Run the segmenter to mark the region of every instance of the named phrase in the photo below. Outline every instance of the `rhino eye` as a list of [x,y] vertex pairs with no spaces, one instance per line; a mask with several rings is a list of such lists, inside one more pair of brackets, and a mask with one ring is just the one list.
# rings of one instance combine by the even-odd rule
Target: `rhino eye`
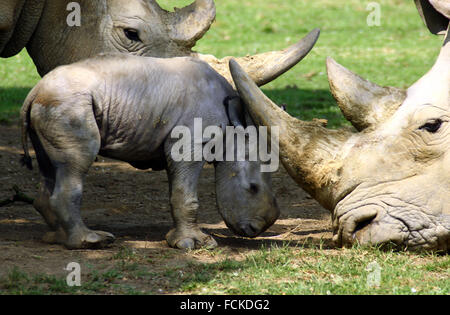
[[132,40],[133,41],[141,41],[138,34],[138,31],[134,29],[126,28],[128,29],[124,29],[124,33],[128,39]]
[[429,122],[425,124],[418,129],[423,130],[425,130],[431,133],[436,133],[440,128],[442,124],[442,120],[440,119],[436,119],[435,121]]

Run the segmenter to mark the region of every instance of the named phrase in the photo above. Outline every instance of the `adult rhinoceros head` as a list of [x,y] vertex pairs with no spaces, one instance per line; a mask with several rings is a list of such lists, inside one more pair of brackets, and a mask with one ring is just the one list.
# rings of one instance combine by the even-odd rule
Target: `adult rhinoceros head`
[[[59,65],[69,64],[100,53],[119,52],[137,55],[158,57],[195,56],[208,63],[231,82],[228,66],[229,57],[220,60],[211,55],[204,55],[196,53],[191,50],[198,40],[207,32],[215,18],[215,6],[213,0],[197,0],[187,7],[170,12],[161,8],[155,0],[81,0],[74,2],[79,4],[80,22],[77,27],[75,15],[78,8],[69,5],[72,0],[2,0],[0,4],[0,57],[10,57],[26,47],[40,74],[44,75]],[[240,63],[259,85],[269,82],[299,62],[313,46],[319,34],[319,30],[313,30],[305,39],[285,50],[277,52],[271,52],[239,59]]]
[[414,249],[448,250],[450,246],[450,45],[448,34],[434,67],[405,92],[395,88],[381,87],[365,80],[344,68],[331,59],[327,61],[328,73],[331,90],[345,116],[359,132],[355,133],[342,130],[329,130],[313,122],[304,122],[290,116],[267,98],[234,60],[230,62],[231,72],[238,90],[255,122],[260,125],[280,127],[280,159],[290,175],[307,191],[324,206],[332,211],[334,239],[340,246],[358,241],[363,244],[392,243]]

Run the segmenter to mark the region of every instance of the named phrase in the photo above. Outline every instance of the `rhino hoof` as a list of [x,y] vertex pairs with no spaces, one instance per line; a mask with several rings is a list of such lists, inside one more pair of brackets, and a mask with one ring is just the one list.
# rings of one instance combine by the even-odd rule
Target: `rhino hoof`
[[114,242],[115,238],[112,234],[107,232],[101,231],[93,231],[89,230],[81,235],[77,234],[73,235],[63,244],[69,249],[96,249],[103,248]]
[[181,240],[176,243],[176,247],[180,249],[195,249],[195,241],[193,239],[189,238],[184,238],[186,239]]
[[218,246],[217,242],[215,241],[213,237],[204,233],[200,231],[196,231],[195,233],[191,233],[187,236],[181,236],[177,237],[178,232],[174,229],[167,234],[166,238],[169,246],[180,249],[190,249],[188,250],[203,248],[214,248]]

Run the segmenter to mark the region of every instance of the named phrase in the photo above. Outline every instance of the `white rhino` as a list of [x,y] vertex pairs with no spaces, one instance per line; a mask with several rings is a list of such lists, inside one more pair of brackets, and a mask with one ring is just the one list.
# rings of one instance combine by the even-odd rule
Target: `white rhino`
[[238,91],[255,123],[267,126],[280,126],[280,159],[288,172],[296,182],[332,213],[334,239],[338,245],[348,245],[357,241],[363,244],[393,244],[413,250],[435,250],[448,251],[450,246],[450,45],[447,19],[446,37],[438,58],[431,70],[405,91],[390,87],[382,87],[367,81],[346,69],[330,58],[326,61],[331,91],[344,115],[359,132],[355,133],[345,130],[330,130],[315,122],[304,122],[292,117],[267,98],[235,60],[230,60],[230,69]]

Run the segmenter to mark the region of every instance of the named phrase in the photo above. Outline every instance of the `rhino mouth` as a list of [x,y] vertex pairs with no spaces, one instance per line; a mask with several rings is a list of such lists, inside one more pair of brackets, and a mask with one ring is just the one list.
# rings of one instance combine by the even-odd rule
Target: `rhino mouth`
[[263,218],[259,218],[259,217],[252,220],[243,220],[235,224],[231,224],[224,220],[227,227],[235,234],[242,237],[254,238],[258,236],[267,230],[275,221],[266,222]]
[[414,251],[435,251],[448,253],[450,249],[450,215],[442,214],[435,215],[425,207],[413,204],[389,195],[363,199],[355,203],[350,202],[349,198],[344,199],[337,205],[333,214],[333,239],[337,246],[350,246],[356,243],[363,245],[373,245],[398,249],[406,249]]

